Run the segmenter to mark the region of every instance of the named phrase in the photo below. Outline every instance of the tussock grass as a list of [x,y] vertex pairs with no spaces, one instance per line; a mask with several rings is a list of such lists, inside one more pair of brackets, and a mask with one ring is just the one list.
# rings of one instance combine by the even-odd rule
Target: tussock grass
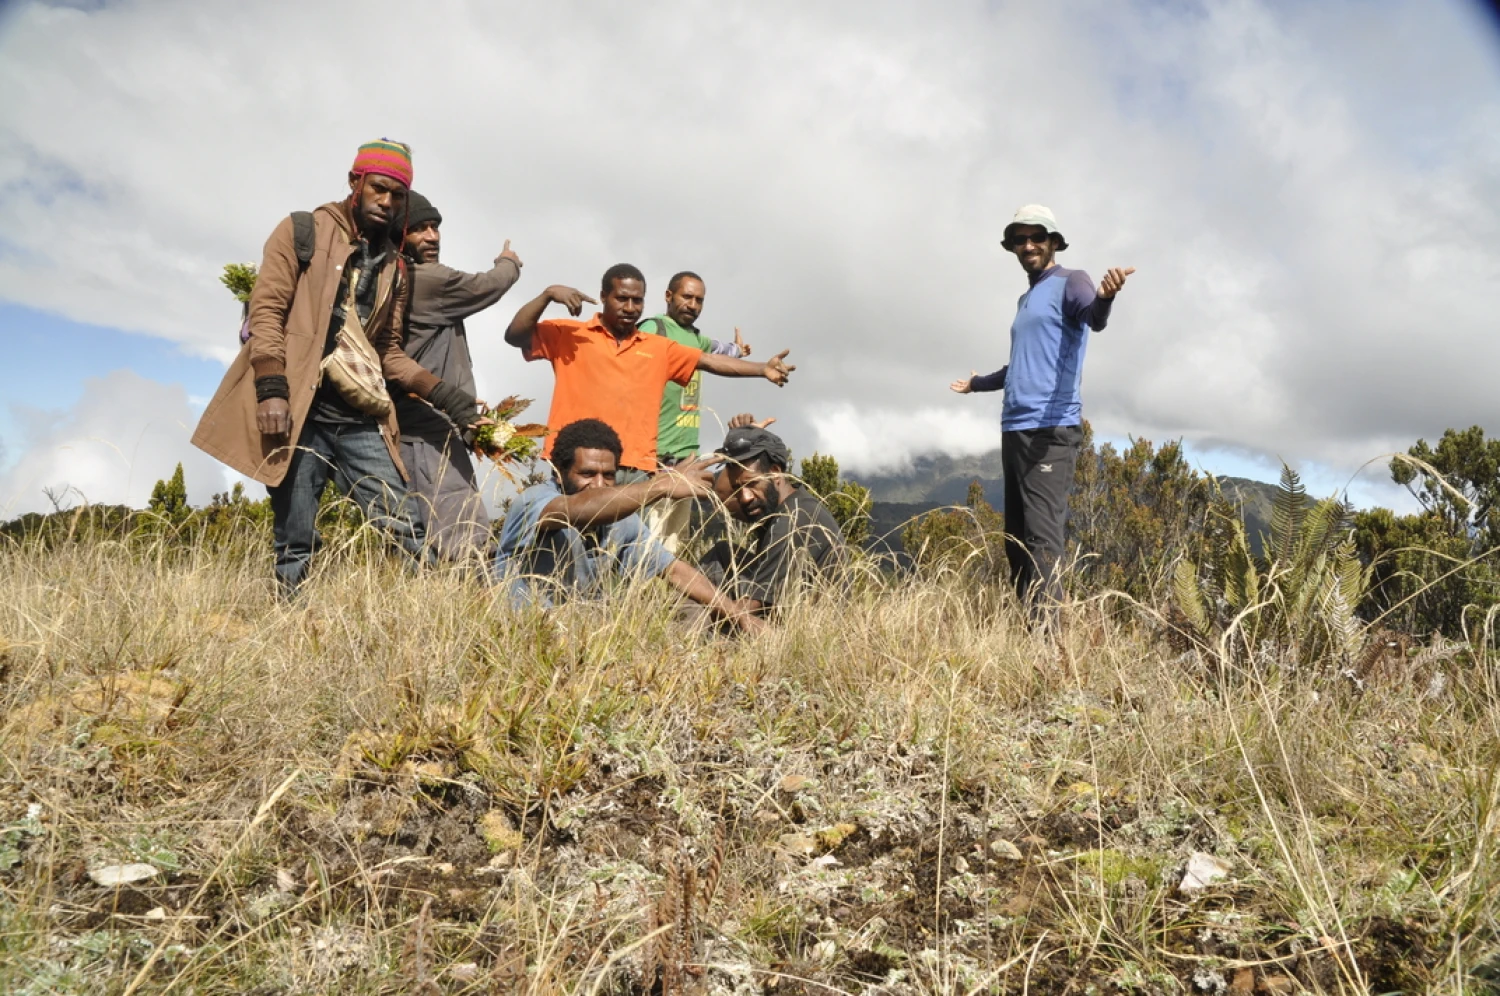
[[[325,553],[298,603],[279,604],[269,583],[269,538],[250,532],[225,548],[146,542],[10,546],[0,551],[0,991],[11,993],[1114,993],[1251,992],[1256,984],[1318,993],[1481,992],[1496,950],[1499,713],[1486,645],[1369,651],[1359,671],[1262,659],[1248,667],[1175,646],[1151,615],[1104,596],[1072,605],[1057,640],[1029,633],[1008,596],[957,574],[889,579],[870,568],[850,600],[804,599],[762,640],[728,640],[679,626],[667,591],[648,583],[620,593],[617,603],[515,613],[462,568],[409,575],[361,536]],[[1176,888],[1192,852],[1226,859],[1231,876],[1190,898]],[[114,889],[93,884],[89,871],[130,860],[153,864],[157,878]]]

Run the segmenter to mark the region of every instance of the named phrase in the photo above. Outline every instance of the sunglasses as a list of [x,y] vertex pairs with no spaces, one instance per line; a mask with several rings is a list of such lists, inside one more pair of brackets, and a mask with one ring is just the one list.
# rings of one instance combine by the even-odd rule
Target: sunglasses
[[1050,243],[1051,234],[1044,232],[1036,234],[1017,234],[1008,238],[1005,242],[1006,248],[1019,248],[1029,243],[1044,246]]

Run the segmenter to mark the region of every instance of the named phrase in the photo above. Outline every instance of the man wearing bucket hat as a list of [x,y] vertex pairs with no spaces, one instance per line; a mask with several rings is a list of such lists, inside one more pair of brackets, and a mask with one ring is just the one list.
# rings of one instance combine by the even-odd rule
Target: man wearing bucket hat
[[1089,332],[1105,329],[1114,299],[1134,268],[1110,268],[1096,290],[1086,272],[1058,267],[1054,256],[1069,247],[1050,208],[1032,203],[1020,208],[1005,229],[1002,247],[1015,254],[1030,284],[1020,298],[1012,327],[1009,363],[994,373],[958,379],[949,386],[959,394],[1004,390],[1002,452],[1006,546],[1012,584],[1034,615],[1062,600],[1060,565],[1065,549],[1068,500],[1082,438],[1081,379]]
[[382,138],[361,146],[348,173],[349,196],[283,219],[268,239],[249,305],[250,334],[201,418],[192,442],[236,471],[267,485],[273,514],[276,576],[288,595],[302,582],[318,540],[316,526],[320,496],[331,479],[393,542],[416,559],[428,560],[423,527],[407,506],[406,475],[400,459],[397,418],[385,385],[426,398],[465,427],[477,419],[474,396],[432,374],[403,353],[401,332],[409,288],[400,254],[413,168],[408,146]]

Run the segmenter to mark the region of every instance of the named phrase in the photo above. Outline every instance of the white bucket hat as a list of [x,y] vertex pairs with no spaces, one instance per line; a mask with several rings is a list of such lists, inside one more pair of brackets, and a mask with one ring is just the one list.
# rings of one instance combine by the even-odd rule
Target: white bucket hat
[[1028,204],[1019,208],[1012,221],[1005,227],[1002,245],[1008,246],[1010,232],[1013,227],[1019,225],[1039,226],[1052,235],[1057,236],[1058,250],[1068,249],[1068,244],[1058,229],[1055,217],[1048,207],[1038,204]]

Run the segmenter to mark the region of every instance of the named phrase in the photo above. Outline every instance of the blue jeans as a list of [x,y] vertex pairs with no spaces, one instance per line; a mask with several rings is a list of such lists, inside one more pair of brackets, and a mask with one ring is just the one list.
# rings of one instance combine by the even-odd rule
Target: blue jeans
[[422,522],[412,514],[407,501],[407,489],[391,457],[378,425],[327,423],[309,420],[304,426],[282,484],[268,488],[274,519],[275,572],[284,592],[290,596],[306,576],[311,555],[318,544],[316,524],[321,496],[331,476],[339,490],[358,503],[371,524],[387,533],[390,541],[421,563],[432,559],[432,553],[426,546]]

